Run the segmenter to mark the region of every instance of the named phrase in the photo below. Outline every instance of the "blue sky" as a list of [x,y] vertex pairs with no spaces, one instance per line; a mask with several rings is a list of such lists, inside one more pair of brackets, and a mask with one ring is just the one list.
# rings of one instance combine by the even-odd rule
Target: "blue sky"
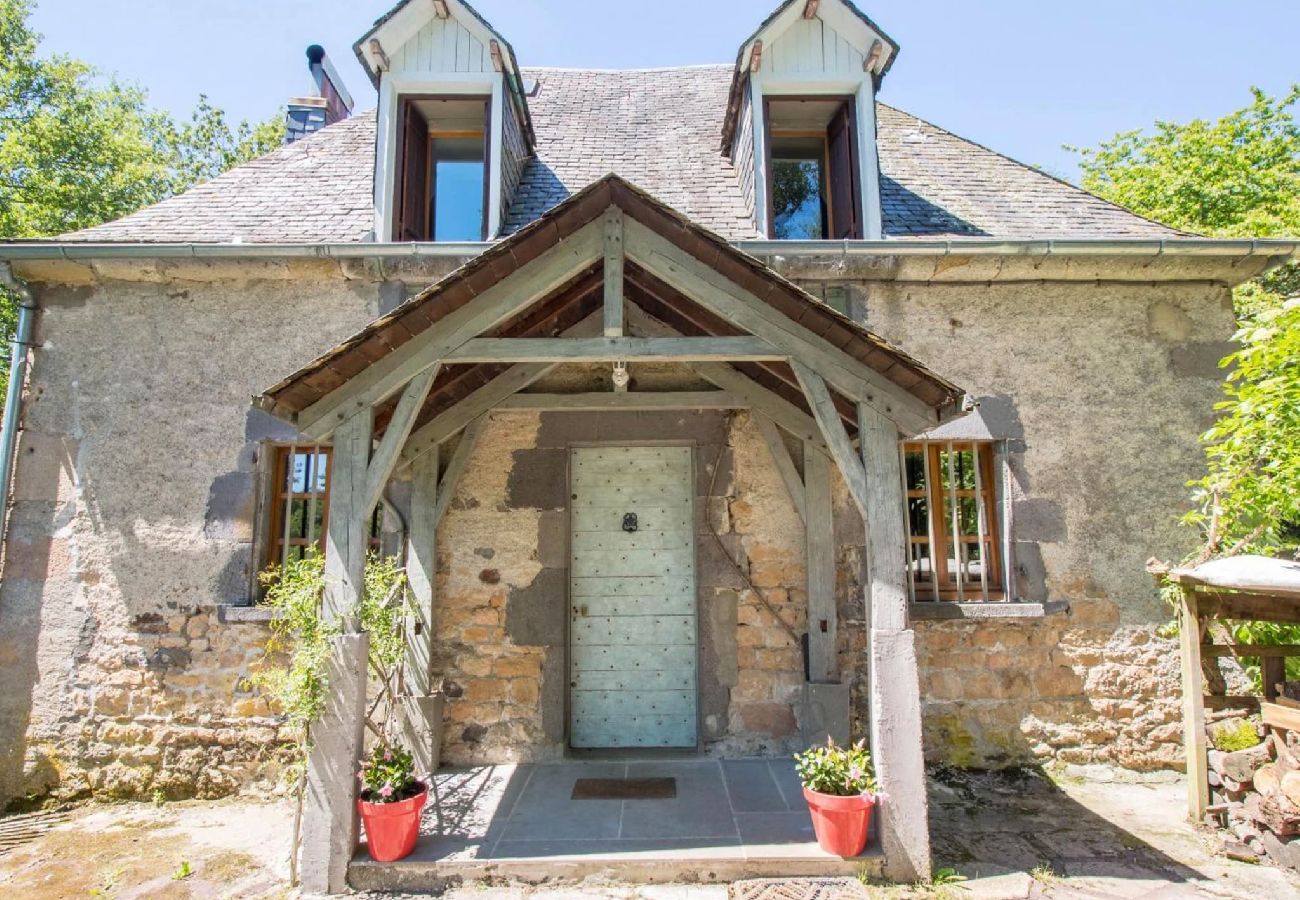
[[[901,44],[901,54],[886,80],[881,99],[999,151],[1069,178],[1076,174],[1073,158],[1061,144],[1093,145],[1118,131],[1148,126],[1157,118],[1215,117],[1246,104],[1251,84],[1279,94],[1300,77],[1295,41],[1300,31],[1300,2],[1290,0],[1093,0],[1087,4],[1034,0],[862,0],[859,6]],[[235,117],[262,118],[309,85],[303,49],[319,42],[330,52],[361,107],[374,106],[373,90],[352,55],[351,43],[396,0],[40,0],[33,22],[46,37],[45,50],[69,53],[148,88],[154,103],[184,115],[203,91]],[[475,7],[512,42],[522,65],[624,68],[732,61],[739,45],[779,0],[475,0]]]

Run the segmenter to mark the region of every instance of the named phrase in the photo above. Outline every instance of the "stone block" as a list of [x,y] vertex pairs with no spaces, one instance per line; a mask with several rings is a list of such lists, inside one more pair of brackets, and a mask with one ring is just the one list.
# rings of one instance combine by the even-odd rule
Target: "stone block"
[[802,743],[807,747],[826,743],[828,737],[842,746],[848,744],[850,739],[850,686],[845,683],[804,683],[802,687],[799,722]]

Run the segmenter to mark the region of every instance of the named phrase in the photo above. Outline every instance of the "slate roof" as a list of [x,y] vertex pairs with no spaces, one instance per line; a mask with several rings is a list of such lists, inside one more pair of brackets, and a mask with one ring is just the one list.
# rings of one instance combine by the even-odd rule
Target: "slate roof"
[[[732,72],[727,65],[651,70],[610,71],[524,68],[525,77],[538,79],[539,89],[529,100],[537,137],[537,155],[528,161],[506,221],[511,233],[605,174],[615,172],[701,225],[732,241],[758,237],[748,216],[736,168],[717,150]],[[1180,234],[885,104],[877,109],[884,231],[887,238],[995,237],[1008,239],[1161,238]],[[65,236],[66,241],[229,243],[359,242],[369,240],[373,228],[372,179],[375,118],[371,111],[330,127],[175,197],[119,220]]]

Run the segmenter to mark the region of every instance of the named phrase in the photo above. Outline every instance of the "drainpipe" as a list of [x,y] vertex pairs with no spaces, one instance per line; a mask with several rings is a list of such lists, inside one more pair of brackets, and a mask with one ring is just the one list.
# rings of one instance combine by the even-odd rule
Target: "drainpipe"
[[18,316],[16,329],[11,345],[10,374],[0,431],[0,530],[0,548],[4,545],[5,540],[18,428],[23,390],[28,366],[28,352],[37,304],[29,286],[14,275],[8,262],[0,261],[0,283],[16,295],[18,300]]

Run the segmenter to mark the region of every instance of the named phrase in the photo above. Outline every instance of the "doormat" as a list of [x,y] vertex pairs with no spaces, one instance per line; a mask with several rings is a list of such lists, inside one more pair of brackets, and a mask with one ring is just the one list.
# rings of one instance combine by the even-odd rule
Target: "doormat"
[[827,879],[801,878],[779,879],[754,879],[737,881],[728,886],[728,900],[866,900],[868,894],[864,886],[853,878],[831,878]]
[[647,778],[613,779],[609,778],[580,778],[575,783],[571,797],[575,800],[629,800],[652,799],[672,799],[676,797],[676,779],[672,777],[651,777]]

